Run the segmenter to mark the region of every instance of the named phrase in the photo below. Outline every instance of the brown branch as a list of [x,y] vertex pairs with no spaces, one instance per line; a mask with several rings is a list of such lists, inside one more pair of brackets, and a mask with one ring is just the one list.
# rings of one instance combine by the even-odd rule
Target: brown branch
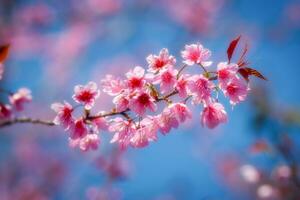
[[0,122],[0,128],[4,128],[2,127],[8,126],[19,123],[25,123],[38,124],[50,126],[54,126],[55,124],[51,121],[42,120],[38,119],[34,119],[26,117],[22,117],[24,118],[15,118],[13,119]]

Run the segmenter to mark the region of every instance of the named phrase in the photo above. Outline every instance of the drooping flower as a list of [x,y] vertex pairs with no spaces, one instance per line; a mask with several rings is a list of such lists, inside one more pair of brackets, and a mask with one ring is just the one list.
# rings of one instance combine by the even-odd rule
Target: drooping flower
[[125,83],[119,78],[112,75],[106,75],[104,79],[101,80],[101,85],[103,88],[103,92],[107,93],[109,95],[114,96],[120,94],[125,88]]
[[240,102],[245,100],[247,96],[249,90],[250,90],[246,82],[243,80],[239,78],[235,77],[226,85],[220,88],[223,90],[225,96],[229,98],[230,99],[230,103],[231,105],[235,105]]
[[225,110],[223,105],[219,103],[215,102],[210,104],[205,107],[201,114],[201,122],[202,126],[205,126],[211,129],[216,127],[217,126],[221,123],[225,123],[227,120],[227,114]]
[[23,110],[24,106],[24,103],[30,102],[32,100],[31,91],[29,89],[25,88],[20,88],[17,92],[10,96],[9,97],[10,102],[17,111],[19,111]]
[[73,108],[69,103],[65,101],[62,105],[62,103],[54,103],[51,105],[51,109],[53,109],[57,114],[57,115],[54,120],[53,119],[54,124],[58,125],[62,125],[65,129],[68,129],[74,122],[74,120],[72,116]]
[[12,113],[11,108],[9,105],[7,105],[0,103],[0,119],[6,119],[10,117]]
[[77,120],[72,124],[72,126],[70,128],[70,135],[71,139],[76,139],[85,137],[87,135],[88,131],[86,124],[85,124],[83,119],[81,118]]
[[190,110],[189,109],[186,104],[182,103],[174,103],[169,106],[169,108],[175,115],[178,121],[182,123],[186,121],[186,119],[190,119],[192,118],[192,114]]
[[79,144],[79,148],[83,151],[93,150],[97,150],[99,146],[100,142],[100,140],[98,134],[94,133],[92,134],[88,134],[84,137],[80,139]]
[[132,122],[132,121],[125,120],[119,117],[118,117],[114,119],[113,120],[109,128],[110,133],[111,132],[114,132],[114,135],[110,142],[113,143],[117,142],[119,145],[121,149],[126,149],[130,143],[130,140],[132,136],[136,130],[134,125]]
[[211,66],[212,62],[208,60],[211,55],[211,51],[205,48],[200,44],[192,44],[190,45],[185,45],[185,50],[181,52],[182,57],[184,60],[183,62],[188,65],[200,64],[205,67]]
[[150,116],[148,116],[142,120],[139,124],[139,126],[133,134],[133,135],[130,140],[130,142],[131,146],[137,148],[141,148],[146,146],[150,143],[149,142],[157,140],[157,134],[159,127],[157,122],[155,118]]
[[[99,132],[99,130],[108,130],[109,125],[107,121],[104,117],[99,117],[97,118],[96,118],[92,120],[92,124],[93,124],[96,130],[96,132]],[[98,114],[102,114],[100,113],[102,112],[98,113]]]
[[145,70],[141,67],[137,66],[132,70],[126,73],[127,80],[127,84],[130,89],[140,89],[144,86],[145,82],[146,82],[144,77],[145,73]]
[[217,71],[218,79],[221,85],[222,86],[226,85],[230,80],[236,77],[238,69],[238,65],[234,63],[229,63],[229,64],[226,62],[220,62],[217,67]]
[[129,108],[134,112],[140,116],[142,116],[145,114],[146,110],[149,110],[153,112],[156,111],[157,105],[156,107],[155,101],[156,100],[147,93],[143,91],[138,91],[136,95],[131,98],[133,99],[130,99]]
[[189,80],[189,88],[191,92],[193,95],[193,103],[198,104],[202,103],[206,103],[210,100],[211,96],[212,89],[214,88],[214,83],[207,78],[202,75],[193,75]]
[[78,103],[82,103],[85,107],[85,109],[89,110],[94,106],[95,100],[99,97],[100,93],[100,92],[97,88],[97,84],[94,82],[89,82],[88,84],[84,85],[79,85],[75,86],[74,91],[73,99]]
[[170,108],[168,108],[168,107],[164,109],[162,113],[157,116],[157,121],[159,125],[159,129],[161,133],[165,135],[170,132],[172,128],[177,128],[179,125],[179,123],[176,116],[174,112],[172,112]]
[[178,73],[178,71],[171,66],[167,68],[160,71],[160,72],[157,76],[156,81],[153,82],[153,84],[160,84],[160,89],[162,94],[166,93],[174,89],[174,85],[175,85],[177,80],[176,77]]
[[173,56],[169,55],[168,49],[164,48],[160,51],[159,55],[149,55],[146,59],[149,65],[148,64],[149,70],[147,71],[155,73],[164,68],[165,67],[169,66],[173,66],[176,62],[176,60]]
[[186,98],[188,94],[188,77],[185,73],[184,75],[179,76],[181,77],[177,80],[175,87],[178,92],[179,97],[184,98]]
[[129,102],[128,95],[124,93],[120,94],[118,96],[114,97],[113,102],[115,104],[116,108],[117,111],[120,112],[121,112],[127,109],[129,105]]

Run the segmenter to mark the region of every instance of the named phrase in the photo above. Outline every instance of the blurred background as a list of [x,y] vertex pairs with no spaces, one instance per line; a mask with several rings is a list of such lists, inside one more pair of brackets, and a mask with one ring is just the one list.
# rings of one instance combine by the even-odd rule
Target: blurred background
[[[5,63],[5,71],[0,87],[14,91],[21,87],[29,87],[32,91],[33,101],[21,115],[25,115],[46,119],[53,119],[54,115],[50,108],[51,103],[65,99],[70,101],[74,85],[83,84],[91,80],[99,84],[101,79],[107,74],[123,75],[129,69],[137,65],[146,67],[145,57],[151,53],[156,54],[165,46],[179,61],[180,53],[185,44],[199,42],[212,51],[212,59],[215,63],[226,60],[226,50],[230,40],[242,34],[242,41],[250,46],[248,57],[251,66],[257,69],[268,78],[267,82],[256,80],[251,81],[252,90],[247,101],[233,108],[228,103],[226,107],[229,117],[229,122],[213,130],[203,129],[200,124],[200,109],[195,109],[193,120],[165,137],[161,135],[158,141],[143,149],[130,149],[125,152],[119,152],[114,145],[109,144],[110,134],[103,132],[101,147],[98,151],[85,153],[69,148],[67,136],[61,128],[27,125],[18,125],[0,129],[0,199],[106,199],[145,200],[149,199],[162,200],[189,199],[212,200],[269,199],[300,200],[299,154],[300,96],[299,92],[300,56],[300,0],[156,0],[54,0],[50,1],[36,0],[0,0],[0,45],[8,42],[12,45],[9,58]],[[109,97],[102,95],[96,104],[99,110],[108,109],[111,105]],[[1,101],[6,101],[5,95],[0,94]]]

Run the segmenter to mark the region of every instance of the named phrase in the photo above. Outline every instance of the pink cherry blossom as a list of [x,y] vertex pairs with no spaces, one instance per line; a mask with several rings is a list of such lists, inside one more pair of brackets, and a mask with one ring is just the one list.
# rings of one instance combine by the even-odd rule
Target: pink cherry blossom
[[110,132],[114,132],[114,135],[110,142],[113,143],[118,142],[121,149],[126,149],[130,143],[130,140],[132,136],[136,129],[135,130],[134,124],[130,121],[125,120],[121,118],[117,117],[118,118],[113,119],[111,126],[110,125],[109,130]]
[[227,114],[225,110],[223,105],[215,102],[210,104],[205,107],[201,114],[201,122],[202,126],[205,126],[211,129],[214,128],[221,123],[225,123],[227,120]]
[[176,71],[171,65],[170,67],[166,68],[162,70],[161,70],[156,79],[157,80],[152,83],[156,84],[160,84],[160,89],[162,94],[164,94],[174,89],[174,85],[175,85],[177,80],[176,77],[178,73],[177,69]]
[[132,70],[126,73],[127,80],[127,84],[130,89],[139,89],[143,87],[145,83],[146,82],[144,78],[145,70],[142,68],[138,66],[137,66]]
[[217,71],[218,79],[221,85],[226,85],[229,81],[235,77],[236,77],[238,69],[238,65],[234,63],[229,63],[229,64],[226,62],[220,62],[217,67]]
[[149,110],[153,112],[156,111],[157,105],[156,107],[155,100],[155,99],[151,97],[148,93],[141,91],[139,91],[135,96],[130,99],[129,108],[134,112],[140,116],[142,116],[145,114],[146,110]]
[[114,96],[119,94],[125,89],[125,85],[123,81],[119,78],[115,77],[112,75],[106,75],[104,79],[101,80],[101,85],[103,88],[103,92],[107,93],[109,95]]
[[25,88],[20,88],[18,91],[9,97],[10,102],[14,107],[17,111],[19,111],[23,110],[24,104],[25,103],[30,102],[32,100],[31,91],[29,89]]
[[202,75],[195,75],[189,79],[189,88],[191,92],[193,95],[193,102],[196,104],[202,103],[206,103],[210,100],[211,96],[212,89],[215,87],[214,83],[212,82]]
[[188,77],[185,73],[184,75],[179,76],[181,77],[177,80],[175,87],[178,92],[179,97],[184,98],[186,98],[188,94]]
[[8,105],[7,105],[0,103],[0,119],[5,119],[9,118],[12,114],[11,107]]
[[182,57],[184,60],[183,62],[188,65],[200,64],[205,67],[209,66],[213,63],[211,61],[207,61],[211,55],[211,53],[208,49],[204,48],[201,44],[192,44],[190,45],[185,45],[185,50],[181,52]]
[[[95,126],[96,130],[97,133],[99,130],[108,130],[109,125],[107,121],[104,117],[99,117],[97,118],[96,118],[92,120],[92,124]],[[102,114],[101,112],[97,114]]]
[[82,138],[86,136],[88,132],[88,130],[85,123],[84,124],[84,120],[81,118],[77,120],[72,124],[72,126],[70,128],[71,133],[70,134],[71,139],[75,139]]
[[157,134],[159,127],[157,122],[155,118],[150,116],[149,116],[145,118],[140,122],[139,127],[133,134],[133,135],[130,140],[131,147],[132,146],[136,148],[141,148],[146,146],[152,141],[156,141],[157,139]]
[[99,97],[100,93],[100,92],[97,88],[97,84],[93,82],[89,82],[87,85],[83,86],[84,85],[79,85],[75,86],[74,91],[73,99],[78,103],[82,103],[85,107],[85,109],[89,110],[94,106],[95,100]]
[[235,77],[225,86],[221,87],[226,97],[227,97],[230,99],[230,103],[231,105],[235,105],[240,102],[245,100],[247,96],[249,90],[250,90],[246,82],[243,80],[239,78]]
[[123,111],[127,109],[129,105],[129,100],[128,96],[124,93],[119,95],[115,97],[114,96],[113,103],[115,104],[116,108],[117,111],[119,112]]
[[151,72],[155,73],[160,70],[167,66],[172,66],[176,63],[176,59],[173,56],[169,55],[168,49],[165,48],[160,51],[159,55],[149,55],[146,59],[149,65],[148,64],[149,70],[148,68],[149,72]]
[[169,108],[175,115],[178,121],[182,123],[187,119],[191,119],[192,118],[192,114],[190,110],[189,109],[186,104],[182,103],[174,103],[169,106]]
[[93,150],[97,150],[99,146],[100,142],[100,140],[98,134],[92,133],[94,134],[88,134],[84,137],[80,139],[79,144],[79,148],[83,151]]
[[66,129],[68,129],[74,122],[74,120],[72,116],[73,108],[69,103],[65,101],[62,105],[62,103],[53,103],[51,106],[51,107],[57,114],[57,115],[53,121],[56,125],[61,125]]
[[157,116],[157,120],[159,124],[159,129],[161,133],[165,135],[166,134],[170,132],[172,128],[178,128],[179,124],[178,119],[177,121],[177,116],[175,114],[169,107],[165,108],[161,114]]

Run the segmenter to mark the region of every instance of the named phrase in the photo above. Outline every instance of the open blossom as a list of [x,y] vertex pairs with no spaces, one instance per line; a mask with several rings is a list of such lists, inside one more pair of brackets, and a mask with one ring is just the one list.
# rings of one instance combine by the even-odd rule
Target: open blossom
[[175,114],[169,107],[165,108],[161,114],[157,116],[157,120],[159,124],[159,129],[161,133],[165,135],[166,134],[170,132],[172,128],[178,128],[179,124],[178,119],[177,121],[177,116]]
[[106,75],[104,79],[101,80],[101,85],[103,88],[103,92],[107,93],[109,95],[114,96],[119,94],[125,89],[125,85],[123,81],[119,78],[115,77],[112,75]]
[[227,120],[227,114],[225,110],[223,105],[215,102],[216,103],[212,103],[205,107],[201,114],[201,123],[202,125],[212,129],[219,125],[221,123],[225,123]]
[[88,130],[85,123],[84,124],[84,120],[81,118],[77,120],[72,124],[72,126],[70,128],[71,132],[70,135],[71,139],[76,139],[85,137],[88,133]]
[[0,119],[5,119],[10,117],[12,113],[11,112],[11,107],[8,105],[7,105],[0,103]]
[[129,99],[127,94],[124,93],[119,95],[115,97],[114,96],[113,103],[115,104],[116,108],[117,111],[120,112],[121,112],[127,109],[129,105]]
[[190,78],[189,84],[189,88],[191,92],[193,95],[193,101],[195,104],[198,103],[206,103],[210,100],[211,96],[212,89],[214,88],[214,83],[212,82],[202,75],[194,75],[194,76]]
[[240,102],[245,100],[247,96],[249,89],[248,85],[247,84],[244,80],[241,79],[236,77],[237,78],[233,78],[226,86],[221,87],[226,97],[228,97],[230,100],[230,104],[235,105]]
[[169,108],[175,115],[178,121],[182,123],[186,121],[186,119],[190,119],[192,118],[192,114],[190,110],[189,109],[186,104],[182,103],[174,103],[169,106]]
[[131,121],[125,120],[119,117],[118,117],[114,119],[113,120],[111,126],[109,127],[109,131],[111,132],[115,132],[113,137],[110,142],[113,143],[118,142],[121,149],[123,149],[127,148],[130,143],[130,140],[132,136],[136,129],[135,129],[134,125]]
[[182,75],[181,75],[179,79],[177,81],[175,87],[178,92],[179,97],[184,98],[186,98],[188,94],[188,78],[186,74]]
[[61,125],[66,129],[67,129],[73,124],[74,120],[72,116],[73,108],[69,103],[65,101],[62,105],[62,103],[53,103],[51,106],[51,107],[57,114],[53,122],[57,125]]
[[213,63],[210,61],[208,61],[208,60],[211,55],[211,51],[205,48],[200,44],[192,44],[190,45],[185,45],[185,50],[181,52],[182,58],[184,59],[184,63],[188,65],[200,64],[205,67],[209,66]]
[[161,50],[158,56],[156,55],[149,55],[146,59],[149,65],[149,71],[154,73],[162,69],[167,66],[172,66],[176,63],[176,59],[173,56],[169,55],[168,49],[165,48]]
[[25,88],[20,88],[18,91],[9,97],[10,102],[14,107],[15,109],[19,111],[23,110],[24,104],[25,103],[30,102],[32,100],[31,91],[29,89]]
[[79,148],[83,151],[93,150],[97,150],[99,146],[100,142],[100,140],[98,134],[92,133],[94,134],[88,134],[84,137],[80,139],[79,144]]
[[138,66],[137,66],[132,70],[126,73],[127,80],[127,84],[130,89],[139,89],[143,87],[145,83],[146,82],[144,78],[145,70],[142,68]]
[[87,85],[83,86],[84,85],[79,85],[75,86],[74,91],[73,99],[78,103],[81,103],[86,107],[84,108],[90,110],[94,105],[96,99],[99,97],[100,93],[100,92],[97,88],[97,84],[93,82],[89,82]]
[[[99,130],[108,130],[109,125],[108,124],[107,120],[103,117],[99,117],[97,118],[96,118],[92,120],[92,124],[96,130],[96,132],[99,132]],[[100,112],[99,114],[101,114]]]
[[175,85],[177,80],[176,77],[178,73],[177,69],[176,71],[171,65],[170,67],[166,68],[162,70],[161,70],[156,79],[157,80],[152,83],[156,84],[160,84],[160,89],[162,94],[169,92],[169,91],[174,89],[174,85]]
[[159,127],[157,122],[155,118],[150,116],[149,116],[145,118],[140,122],[139,127],[133,134],[133,135],[130,140],[130,142],[131,146],[137,148],[141,148],[146,146],[150,143],[149,142],[157,140],[157,134]]
[[145,114],[146,110],[149,110],[153,112],[156,111],[157,106],[156,106],[154,98],[152,97],[147,93],[142,91],[139,91],[135,96],[130,99],[129,108],[134,112],[140,116],[142,116]]
[[238,65],[234,63],[229,63],[229,64],[226,62],[220,62],[217,67],[217,71],[218,79],[221,85],[225,85],[232,79],[236,77],[238,69]]

